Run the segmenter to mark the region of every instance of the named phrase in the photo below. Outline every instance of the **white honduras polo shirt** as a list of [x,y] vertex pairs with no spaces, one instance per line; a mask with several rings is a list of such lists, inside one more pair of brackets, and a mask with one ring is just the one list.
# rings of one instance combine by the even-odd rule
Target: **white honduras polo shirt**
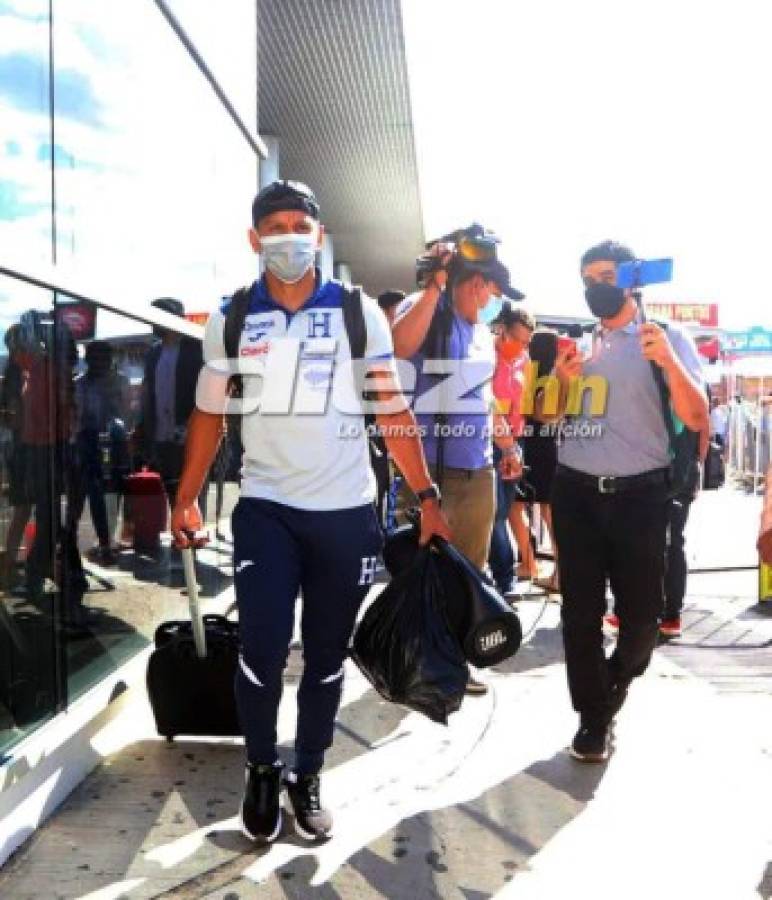
[[[301,309],[291,314],[269,296],[264,277],[254,284],[239,346],[240,359],[264,368],[265,376],[243,375],[245,409],[255,409],[242,417],[242,496],[266,499],[300,509],[326,511],[362,506],[375,500],[375,482],[371,469],[363,414],[350,414],[355,391],[350,348],[343,317],[343,286],[335,280],[320,285]],[[392,336],[386,318],[374,299],[361,295],[367,338],[364,358],[373,361],[393,358]],[[207,322],[204,339],[204,359],[213,369],[226,358],[223,336],[225,316],[230,301],[228,297]]]

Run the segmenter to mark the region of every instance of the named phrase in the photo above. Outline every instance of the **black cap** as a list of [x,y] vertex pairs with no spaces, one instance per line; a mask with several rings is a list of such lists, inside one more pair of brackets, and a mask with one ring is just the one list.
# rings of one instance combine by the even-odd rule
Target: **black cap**
[[319,203],[310,188],[301,182],[285,180],[277,180],[264,187],[255,197],[252,207],[252,221],[255,228],[263,217],[278,211],[295,210],[304,212],[315,219],[319,220]]
[[526,295],[510,284],[510,274],[508,269],[504,264],[497,260],[488,264],[491,268],[491,274],[485,276],[488,277],[498,285],[502,295],[516,301],[523,300]]
[[398,290],[387,290],[378,296],[377,301],[380,308],[384,310],[388,309],[402,302],[406,296],[405,292]]
[[492,325],[501,325],[507,328],[511,327],[515,322],[515,310],[511,302],[507,300],[503,302],[500,310],[498,314],[490,323]]
[[185,313],[184,305],[180,300],[172,298],[159,298],[152,301],[151,305],[156,308],[160,309],[178,317],[184,317]]

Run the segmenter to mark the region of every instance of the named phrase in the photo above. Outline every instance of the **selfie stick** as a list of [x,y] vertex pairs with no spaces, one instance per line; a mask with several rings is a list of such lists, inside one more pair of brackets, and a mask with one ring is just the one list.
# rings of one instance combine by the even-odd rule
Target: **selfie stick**
[[631,285],[633,296],[638,307],[641,323],[646,324],[648,322],[643,302],[643,297],[642,292],[640,289],[640,265],[636,265],[634,272],[635,272],[632,285]]

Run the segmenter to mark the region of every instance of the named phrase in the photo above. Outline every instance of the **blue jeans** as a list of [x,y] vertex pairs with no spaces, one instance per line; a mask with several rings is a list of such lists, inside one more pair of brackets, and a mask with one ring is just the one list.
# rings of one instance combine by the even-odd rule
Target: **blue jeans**
[[76,444],[76,464],[73,468],[72,478],[75,483],[74,495],[72,499],[71,524],[76,533],[86,497],[88,497],[91,516],[100,547],[109,547],[110,539],[104,484],[102,455],[98,431],[85,429],[78,434]]
[[498,468],[501,456],[499,449],[494,447],[494,464],[496,468],[496,510],[491,539],[488,562],[494,582],[500,592],[505,592],[511,589],[514,579],[515,557],[511,542],[507,525],[509,512],[516,498],[516,480],[504,480],[500,474]]

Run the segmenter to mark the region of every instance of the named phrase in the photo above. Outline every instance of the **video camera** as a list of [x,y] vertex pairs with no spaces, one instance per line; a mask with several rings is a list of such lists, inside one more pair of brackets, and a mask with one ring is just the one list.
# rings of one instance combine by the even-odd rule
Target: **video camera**
[[424,288],[434,273],[444,268],[451,272],[456,271],[467,262],[472,269],[477,264],[491,263],[497,261],[496,248],[500,241],[497,235],[476,222],[465,228],[456,230],[427,244],[425,249],[430,250],[439,243],[448,245],[452,255],[448,263],[443,263],[441,257],[427,252],[419,256],[416,261],[416,279],[419,287]]
[[443,269],[447,271],[449,280],[453,280],[463,273],[479,273],[497,286],[497,297],[503,296],[515,300],[522,300],[525,295],[511,285],[509,270],[497,257],[497,247],[501,242],[497,235],[476,222],[465,228],[459,229],[427,244],[427,251],[439,244],[447,245],[451,255],[449,260],[443,263],[441,256],[428,253],[423,254],[416,259],[416,274],[418,287],[426,287],[434,273]]

